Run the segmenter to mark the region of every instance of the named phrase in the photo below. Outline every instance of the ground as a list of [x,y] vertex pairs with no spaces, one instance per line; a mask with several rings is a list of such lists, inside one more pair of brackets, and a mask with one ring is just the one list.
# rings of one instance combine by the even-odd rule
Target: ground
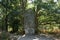
[[[6,38],[6,37],[9,38],[8,40],[60,40],[60,36],[57,36],[55,34],[54,35],[53,34],[51,35],[51,34],[30,35],[30,34],[26,35],[25,34],[24,35],[9,34],[9,33],[5,33],[4,31],[3,33],[1,34],[1,32],[0,33],[1,35],[0,35],[0,40],[3,40],[3,38]],[[3,38],[1,38],[2,36]],[[2,34],[4,34],[2,35]],[[9,34],[9,35],[8,34]],[[10,35],[10,36],[9,36]],[[5,39],[4,39],[5,40]]]
[[19,36],[17,40],[60,40],[59,38],[54,37],[51,35],[39,34],[41,35],[27,35]]

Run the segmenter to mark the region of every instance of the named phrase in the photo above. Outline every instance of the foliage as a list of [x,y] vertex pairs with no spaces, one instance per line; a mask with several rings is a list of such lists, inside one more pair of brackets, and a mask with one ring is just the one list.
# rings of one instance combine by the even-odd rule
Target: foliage
[[[53,0],[48,1],[46,2],[42,2],[42,0],[35,0],[29,4],[27,1],[27,0],[26,1],[22,0],[4,0],[0,1],[0,28],[3,30],[7,30],[8,32],[9,28],[12,28],[11,31],[16,32],[20,31],[21,32],[19,33],[24,32],[24,26],[23,28],[24,24],[23,26],[24,22],[24,13],[27,13],[26,10],[27,12],[29,8],[35,9],[34,10],[37,16],[36,17],[37,20],[35,20],[39,22],[35,25],[39,25],[37,26],[38,30],[36,31],[47,30],[50,32],[54,31],[55,32],[54,30],[58,30],[56,29],[60,30],[60,7],[59,2],[55,3],[57,2],[53,2]],[[58,4],[57,5],[57,3],[58,3]],[[31,6],[32,6],[32,7],[31,8]],[[16,29],[18,30],[15,30]],[[60,32],[60,31],[59,30],[59,32]]]
[[[60,17],[59,16],[60,16],[60,14],[59,14],[60,12],[57,11],[60,10],[56,3],[53,2],[53,1],[46,3],[41,2],[41,3],[38,3],[38,6],[37,6],[38,8],[37,9],[38,11],[37,15],[39,16],[37,18],[38,18],[38,24],[40,24],[38,25],[38,28],[40,32],[41,30],[44,30],[44,29],[47,30],[48,32],[50,31],[51,32],[54,31],[55,32],[56,31],[57,32],[57,30],[59,30],[60,27],[60,22],[59,21],[60,20]],[[58,27],[56,28],[56,27]],[[39,2],[39,1],[38,1]],[[55,31],[54,30],[55,30]],[[46,31],[45,31],[46,32]],[[59,32],[60,32],[60,31]]]

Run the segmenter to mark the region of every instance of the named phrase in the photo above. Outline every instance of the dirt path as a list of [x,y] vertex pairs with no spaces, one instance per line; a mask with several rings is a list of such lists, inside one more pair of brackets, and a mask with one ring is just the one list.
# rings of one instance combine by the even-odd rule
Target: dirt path
[[60,40],[60,39],[58,39],[48,35],[24,35],[22,36],[18,36],[20,37],[16,40]]

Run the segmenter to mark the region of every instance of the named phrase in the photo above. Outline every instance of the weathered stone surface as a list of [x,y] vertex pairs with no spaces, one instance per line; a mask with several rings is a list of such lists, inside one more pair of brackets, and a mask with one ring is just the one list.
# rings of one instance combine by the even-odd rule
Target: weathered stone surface
[[34,34],[35,32],[35,14],[30,8],[24,15],[24,22],[25,34]]

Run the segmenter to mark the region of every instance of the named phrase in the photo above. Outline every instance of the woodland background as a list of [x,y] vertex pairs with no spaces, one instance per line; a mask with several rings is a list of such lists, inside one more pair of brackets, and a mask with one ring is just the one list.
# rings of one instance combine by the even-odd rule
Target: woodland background
[[24,34],[24,16],[23,16],[25,12],[29,10],[30,9],[32,9],[36,15],[35,18],[36,22],[35,20],[36,24],[36,33],[41,34],[39,33],[43,33],[47,34],[45,33],[50,34],[60,34],[60,0],[56,1],[58,0],[0,0],[0,34],[3,34],[0,36],[4,35],[4,34],[3,30],[4,31],[8,33],[13,33],[20,34]]

